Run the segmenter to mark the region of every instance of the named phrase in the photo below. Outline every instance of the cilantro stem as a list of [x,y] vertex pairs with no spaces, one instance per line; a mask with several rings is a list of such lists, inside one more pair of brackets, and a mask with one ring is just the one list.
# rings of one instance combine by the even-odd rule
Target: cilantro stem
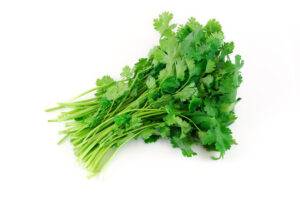
[[86,91],[71,99],[71,101],[75,100],[81,97],[94,91],[98,89],[99,88],[101,87],[95,87]]
[[76,113],[64,113],[56,119],[58,120],[56,121],[63,121],[72,120],[72,119],[81,117],[86,115],[94,111],[97,107],[97,105],[93,106],[87,108],[83,110],[78,110],[77,112],[73,111]]
[[[131,91],[133,88],[135,84],[139,78],[139,74],[140,76],[143,72],[147,71],[152,68],[152,66],[148,68],[141,71],[137,73],[131,85],[130,84],[130,88],[129,91],[126,95],[122,100],[115,110],[113,111],[111,115],[114,115],[119,109],[123,104],[131,92]],[[146,77],[142,78],[145,79],[145,78]]]
[[45,110],[46,112],[50,112],[61,109],[68,107],[77,106],[85,106],[90,105],[96,103],[94,104],[98,103],[94,100],[96,100],[96,98],[93,98],[89,99],[80,101],[65,103],[58,103],[59,106],[51,108]]
[[188,117],[187,117],[184,115],[179,115],[182,117],[186,119],[192,123],[198,131],[202,131],[194,122],[193,120]]
[[[95,175],[95,172],[101,171],[101,170],[104,166],[115,154],[121,147],[130,141],[135,137],[141,133],[142,133],[144,129],[155,126],[157,126],[162,123],[156,123],[148,125],[147,125],[140,127],[140,128],[129,131],[121,135],[119,135],[111,141],[109,145],[105,148],[106,147],[102,148],[100,145],[98,148],[89,159],[86,163],[88,169]],[[107,155],[107,159],[103,159],[107,154],[108,151],[113,149],[113,153],[108,156]],[[120,143],[117,148],[112,146],[115,145],[116,141],[118,140],[121,139]],[[124,141],[121,140],[124,139]]]
[[189,82],[190,82],[191,78],[190,75],[188,79],[175,93],[177,93],[183,89],[185,87],[186,87]]

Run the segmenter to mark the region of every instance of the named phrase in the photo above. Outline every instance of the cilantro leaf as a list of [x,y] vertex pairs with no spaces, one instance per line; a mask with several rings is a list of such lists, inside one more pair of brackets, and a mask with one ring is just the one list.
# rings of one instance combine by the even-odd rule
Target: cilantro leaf
[[160,49],[161,48],[157,46],[152,49],[151,50],[149,54],[149,56],[153,58],[153,60],[157,62],[158,63],[162,63],[164,62],[164,58],[166,55],[164,51]]
[[190,157],[196,155],[196,153],[192,150],[191,145],[187,140],[183,140],[183,139],[177,137],[173,137],[171,140],[171,142],[174,148],[175,147],[180,148],[181,150],[183,155],[187,157]]
[[149,76],[146,81],[146,86],[147,84],[148,89],[152,89],[156,87],[156,83],[154,78],[151,76]]
[[100,79],[97,79],[96,84],[96,85],[101,87],[109,85],[115,82],[110,76],[104,76]]
[[132,117],[128,114],[122,114],[124,115],[119,115],[114,118],[114,120],[115,124],[119,127],[124,126],[128,123],[130,122],[131,118]]
[[187,70],[187,66],[183,59],[177,59],[176,62],[175,67],[176,71],[176,75],[178,79],[182,81],[183,79],[184,81],[185,75],[185,71]]
[[204,30],[209,34],[215,33],[217,32],[221,32],[222,30],[222,28],[219,22],[214,19],[211,19],[211,21],[210,19],[204,27]]
[[129,79],[133,77],[133,73],[130,67],[129,66],[125,66],[122,71],[121,76],[125,79]]
[[235,63],[236,69],[240,69],[244,64],[244,61],[242,60],[240,55],[236,55],[235,58]]
[[126,93],[129,89],[127,84],[123,82],[117,82],[116,84],[108,88],[106,94],[105,92],[105,97],[110,100],[115,100],[117,99]]
[[198,21],[193,17],[191,17],[190,19],[189,17],[187,24],[186,24],[192,31],[196,31],[200,29],[201,27],[202,29],[202,27]]
[[235,143],[232,137],[230,129],[228,128],[223,127],[221,128],[216,128],[208,130],[204,135],[203,133],[201,140],[203,145],[210,145],[214,144],[215,148],[215,149],[221,153],[221,156],[223,156],[226,150],[230,149],[231,145]]
[[198,68],[196,66],[194,60],[190,59],[186,59],[186,63],[189,71],[189,76],[192,77],[200,74],[198,73],[200,72]]
[[216,65],[214,61],[210,60],[208,60],[206,67],[205,73],[210,73],[214,71],[216,67]]
[[191,83],[187,86],[185,87],[180,91],[174,95],[174,97],[181,100],[181,101],[185,101],[189,99],[193,96],[197,94],[198,90],[197,91],[197,87],[196,87],[194,82]]
[[173,29],[177,26],[174,24],[170,24],[170,23],[173,18],[173,14],[172,14],[168,12],[163,12],[160,16],[159,14],[159,18],[155,19],[154,20],[153,24],[155,29],[156,30],[163,36],[170,36],[174,34]]
[[160,85],[161,91],[165,93],[173,93],[179,88],[180,84],[180,83],[175,76],[171,76],[171,77],[165,79]]
[[213,76],[209,74],[210,75],[208,75],[201,79],[201,83],[202,81],[205,85],[209,87],[213,81],[214,80]]
[[182,118],[177,116],[173,113],[168,114],[165,118],[165,121],[168,126],[170,126],[174,125],[180,128],[181,131],[180,138],[183,138],[187,136],[187,132],[188,133],[190,132],[192,128],[190,124],[182,119]]
[[202,102],[200,98],[196,97],[193,97],[191,101],[190,100],[189,109],[190,112],[195,112],[197,107],[202,103],[200,102]]

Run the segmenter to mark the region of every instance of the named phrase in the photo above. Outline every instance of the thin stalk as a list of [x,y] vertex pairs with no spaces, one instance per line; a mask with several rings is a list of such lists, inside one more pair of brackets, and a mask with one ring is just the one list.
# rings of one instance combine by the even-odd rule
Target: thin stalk
[[192,123],[198,131],[201,131],[201,129],[197,126],[193,120],[188,117],[184,116],[185,115],[180,115],[180,117],[182,117],[186,119]]
[[95,110],[97,106],[94,106],[87,108],[83,110],[80,110],[74,113],[64,113],[56,119],[58,120],[56,121],[65,121],[81,117],[91,113]]
[[152,68],[152,66],[148,67],[150,68],[145,69],[140,72],[137,73],[134,79],[132,84],[131,85],[128,93],[127,94],[122,100],[118,106],[113,112],[112,115],[114,115],[114,113],[118,111],[118,110],[123,104],[129,95],[131,91],[133,88],[133,87],[138,79],[139,79],[139,75],[148,70]]
[[[109,155],[110,156],[105,157],[108,151],[113,149],[111,149],[115,143],[113,142],[115,141],[125,136],[126,135],[121,135],[115,138],[111,143],[111,144],[104,149],[100,150],[99,148],[100,151],[97,157],[95,156],[97,158],[90,159],[89,165],[91,166],[87,168],[93,173],[93,175],[102,170],[105,164],[112,159],[118,150],[124,145],[130,141],[135,137],[140,134],[143,130],[143,129],[148,128],[152,126],[155,126],[162,123],[154,123],[156,124],[147,125],[131,131],[127,132],[127,136],[130,136],[124,138],[125,140],[120,144],[121,145],[112,150],[114,151]],[[106,159],[102,160],[104,159],[102,158],[108,158]]]
[[77,105],[81,104],[83,105],[84,103],[88,103],[88,102],[96,100],[96,98],[89,98],[91,99],[84,100],[73,102],[58,103],[58,106],[44,110],[47,112],[50,112],[61,109],[65,108],[70,105]]
[[70,100],[73,101],[81,97],[94,91],[98,89],[100,87],[95,87],[93,88],[88,90],[75,97]]

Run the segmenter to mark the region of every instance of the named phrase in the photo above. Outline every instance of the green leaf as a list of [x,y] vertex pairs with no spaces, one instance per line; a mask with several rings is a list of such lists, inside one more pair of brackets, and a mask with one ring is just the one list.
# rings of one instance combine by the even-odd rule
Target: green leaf
[[197,107],[202,103],[200,102],[202,102],[200,98],[196,97],[193,97],[191,101],[190,100],[189,109],[190,112],[195,112]]
[[223,112],[229,112],[233,111],[234,108],[236,103],[235,102],[233,103],[221,103],[220,106],[220,111]]
[[159,44],[160,42],[160,49],[162,50],[171,56],[175,57],[178,49],[178,45],[179,45],[177,40],[176,37],[172,36],[173,37],[164,38],[160,39]]
[[154,78],[151,76],[149,76],[146,81],[146,86],[147,84],[148,89],[152,89],[156,87],[156,83]]
[[225,127],[218,127],[216,128],[208,130],[205,134],[204,133],[201,139],[203,145],[210,145],[214,144],[215,148],[215,150],[219,151],[221,154],[221,156],[223,156],[226,150],[230,149],[231,145],[234,144],[235,144],[235,142],[232,137],[230,129]]
[[174,113],[169,113],[169,114],[165,116],[164,120],[167,125],[170,126],[175,124],[176,122],[176,117]]
[[216,105],[214,104],[212,100],[208,99],[205,99],[204,102],[204,110],[208,116],[212,116],[213,117],[217,115],[218,113]]
[[176,71],[176,75],[178,79],[182,81],[183,79],[184,81],[185,75],[185,71],[187,70],[187,66],[183,59],[177,59],[176,62],[175,67]]
[[201,132],[201,140],[203,145],[210,145],[215,143],[216,141],[216,137],[213,131],[210,130],[206,132]]
[[116,84],[108,88],[105,94],[105,97],[110,100],[115,100],[117,99],[126,93],[129,89],[127,84],[123,82],[117,82]]
[[96,85],[101,87],[109,85],[115,82],[110,76],[104,76],[100,79],[97,79],[96,84]]
[[160,85],[160,89],[161,87],[162,92],[167,93],[173,93],[180,87],[180,83],[177,79],[177,78],[173,76],[168,78],[166,78]]
[[187,122],[183,120],[181,119],[183,118],[177,117],[175,119],[175,124],[179,127],[181,128],[181,133],[180,138],[183,138],[187,136],[186,134],[190,132],[192,128],[190,124]]
[[175,115],[176,114],[170,113],[172,114],[169,114],[164,118],[165,122],[168,126],[170,126],[174,125],[180,128],[181,130],[180,138],[183,138],[187,136],[187,132],[188,134],[192,129],[191,125],[187,122],[182,119],[182,118]]
[[162,36],[170,36],[174,34],[173,29],[177,26],[174,24],[170,24],[171,21],[174,15],[168,12],[163,12],[160,16],[159,14],[159,18],[155,19],[154,20],[153,24],[156,31],[157,30],[161,35]]
[[220,113],[219,119],[220,117],[220,121],[224,126],[228,126],[232,124],[237,118],[234,112],[232,111],[230,112],[224,112]]
[[159,79],[161,81],[163,81],[168,78],[174,76],[173,70],[168,70],[171,68],[165,68],[163,69],[159,72],[158,80]]
[[143,139],[145,143],[152,143],[157,141],[160,137],[161,136],[156,134],[156,130],[153,128],[147,128],[143,130],[142,131],[139,136]]
[[133,129],[140,127],[143,125],[142,120],[140,117],[132,116],[131,120],[130,121],[130,128]]
[[99,107],[103,110],[108,109],[112,104],[112,102],[104,97],[103,97],[99,99]]
[[133,77],[133,73],[130,67],[129,66],[125,66],[122,71],[121,75],[123,79],[129,79]]
[[196,87],[194,82],[190,83],[189,85],[185,87],[180,91],[174,95],[174,97],[181,100],[181,101],[185,101],[189,99],[193,96],[197,94],[198,92],[197,87]]
[[164,125],[160,125],[157,129],[158,132],[162,138],[166,138],[170,136],[170,128],[167,126],[163,124]]
[[189,19],[186,25],[193,31],[199,30],[202,26],[201,26],[197,20],[193,17],[189,18]]
[[132,117],[128,114],[122,114],[124,115],[119,115],[114,118],[114,121],[115,123],[118,127],[123,126],[130,122],[131,118]]
[[196,112],[192,114],[191,118],[195,124],[196,123],[199,126],[205,130],[206,130],[216,127],[218,124],[218,122],[216,118],[211,116],[208,116],[207,114],[200,112]]
[[164,57],[166,56],[165,52],[161,50],[159,46],[157,46],[152,49],[151,50],[149,54],[149,56],[153,58],[157,63],[164,63]]
[[182,152],[183,155],[187,157],[192,157],[190,156],[198,155],[192,150],[191,145],[191,143],[190,143],[186,140],[176,137],[173,137],[171,140],[171,142],[173,146],[173,147],[180,148]]
[[210,60],[208,60],[206,67],[205,73],[210,73],[214,71],[216,67],[216,65],[214,61]]
[[244,64],[244,61],[242,60],[240,55],[236,55],[235,58],[235,63],[236,69],[240,69]]
[[[152,102],[151,103],[151,108],[160,108],[165,106],[169,104],[172,99],[173,99],[171,95],[165,94],[167,95],[164,95],[157,99],[151,101],[154,101]],[[156,92],[157,95],[159,91],[155,91],[154,90],[154,94]]]
[[210,86],[210,85],[213,81],[213,76],[209,74],[210,75],[208,75],[200,80],[202,81],[200,82],[203,82],[206,86]]
[[200,68],[196,67],[194,60],[190,59],[186,59],[186,63],[189,71],[189,76],[191,77],[196,76],[200,74]]
[[212,19],[208,21],[204,28],[205,31],[209,34],[211,34],[217,32],[221,32],[222,30],[222,28],[219,22],[214,19]]
[[222,47],[224,42],[223,39],[224,41],[224,36],[222,32],[214,32],[216,33],[212,33],[207,39],[207,45],[209,46],[210,50],[210,55],[208,56],[212,57],[215,57],[215,53]]
[[157,141],[160,137],[159,135],[150,135],[148,138],[144,139],[144,142],[147,143],[153,143]]
[[225,56],[229,55],[233,52],[234,48],[234,43],[232,42],[225,42],[222,47],[221,52],[220,58],[223,60],[225,57]]
[[202,42],[205,42],[205,36],[204,32],[200,29],[195,30],[197,31],[192,32],[188,35],[185,37],[180,46],[181,53],[188,59],[199,61],[203,58],[203,54],[207,51],[208,47]]
[[155,133],[155,129],[151,128],[148,128],[144,129],[140,134],[140,138],[141,136],[143,140],[144,138],[144,140],[150,138],[150,136],[154,134]]
[[103,120],[112,104],[112,102],[104,97],[101,97],[98,102],[99,107],[97,111],[90,117],[88,117],[85,121],[89,128],[93,128]]
[[135,62],[134,69],[135,74],[137,74],[137,73],[142,71],[149,67],[150,63],[149,63],[147,58],[140,58],[138,62],[136,64]]
[[179,25],[178,29],[177,27],[176,37],[180,42],[182,41],[190,34],[191,30],[189,26],[187,25]]

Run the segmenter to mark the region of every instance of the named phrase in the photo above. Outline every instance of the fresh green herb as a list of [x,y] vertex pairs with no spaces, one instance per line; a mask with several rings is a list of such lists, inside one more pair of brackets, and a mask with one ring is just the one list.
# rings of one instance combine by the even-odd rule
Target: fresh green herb
[[93,92],[93,97],[61,104],[49,110],[66,109],[52,122],[65,122],[66,127],[62,132],[64,139],[68,139],[72,144],[76,155],[91,174],[96,175],[114,154],[124,145],[132,140],[141,138],[147,143],[154,142],[160,138],[170,140],[172,146],[181,149],[183,155],[188,157],[196,155],[192,145],[200,145],[209,150],[218,151],[222,158],[226,152],[235,142],[229,127],[235,120],[234,108],[238,100],[237,95],[237,90],[242,80],[240,72],[243,62],[240,56],[236,54],[233,63],[230,56],[234,48],[233,42],[225,42],[221,26],[216,20],[209,20],[206,25],[202,25],[193,18],[189,19],[187,23],[179,26],[171,23],[173,17],[172,13],[164,12],[154,21],[154,27],[160,34],[159,44],[150,51],[148,58],[141,58],[132,68],[125,66],[121,74],[122,79],[117,81],[106,75],[96,81],[96,87],[85,92],[80,97]]

